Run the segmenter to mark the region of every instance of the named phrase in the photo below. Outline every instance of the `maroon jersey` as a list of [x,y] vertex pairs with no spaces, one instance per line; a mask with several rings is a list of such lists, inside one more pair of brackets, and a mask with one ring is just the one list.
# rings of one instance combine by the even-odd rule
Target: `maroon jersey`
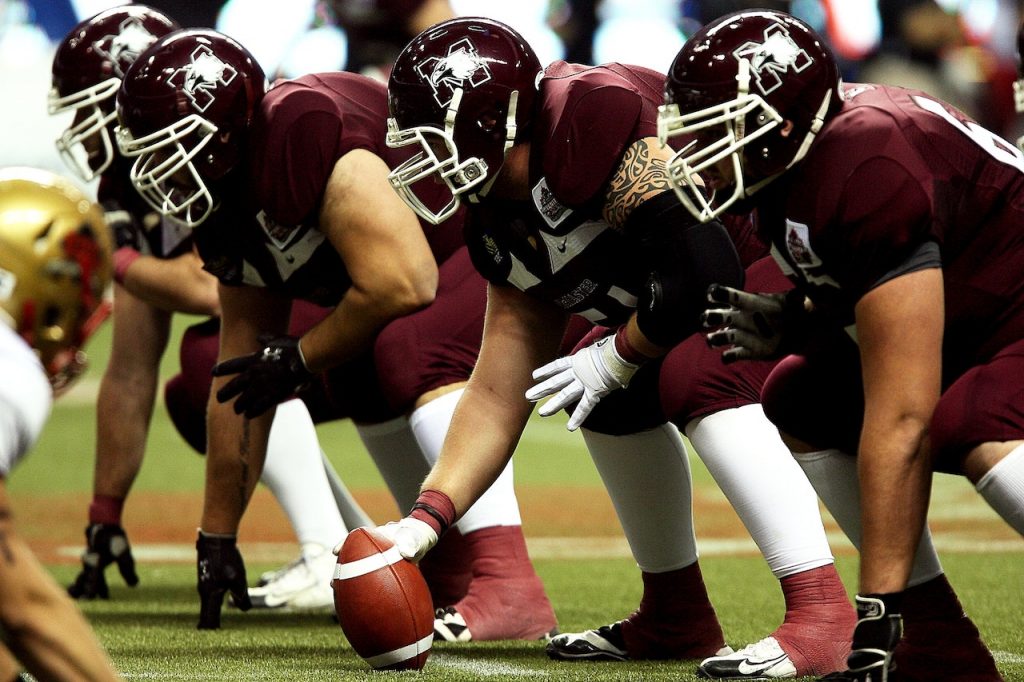
[[[545,69],[539,88],[538,116],[532,127],[530,167],[530,201],[507,201],[491,197],[471,207],[465,237],[477,269],[492,282],[510,285],[598,324],[609,326],[624,323],[632,313],[651,269],[639,240],[611,227],[601,216],[607,186],[628,147],[637,140],[656,135],[657,108],[662,101],[663,75],[643,67],[609,64],[597,67],[555,62]],[[756,239],[745,220],[737,220],[731,234],[741,239]],[[762,255],[762,247],[750,250]]]
[[804,160],[783,179],[765,189],[758,208],[759,219],[773,242],[773,254],[789,276],[806,287],[815,304],[845,325],[853,323],[853,307],[866,292],[895,276],[926,267],[942,267],[945,285],[946,328],[944,346],[947,382],[1024,334],[1024,156],[1014,146],[993,135],[956,110],[920,92],[887,86],[853,84],[845,86],[846,103],[818,136]]
[[[250,130],[248,168],[232,177],[233,186],[225,189],[226,198],[215,214],[196,230],[197,242],[207,269],[227,284],[246,284],[271,288],[289,296],[326,306],[336,305],[352,282],[338,253],[318,227],[320,203],[329,178],[338,159],[354,149],[365,149],[377,155],[391,168],[407,158],[410,150],[392,150],[385,145],[387,109],[385,85],[356,74],[338,72],[311,75],[276,82],[264,98]],[[440,226],[423,225],[437,262],[442,262],[461,245],[461,221],[457,215]]]

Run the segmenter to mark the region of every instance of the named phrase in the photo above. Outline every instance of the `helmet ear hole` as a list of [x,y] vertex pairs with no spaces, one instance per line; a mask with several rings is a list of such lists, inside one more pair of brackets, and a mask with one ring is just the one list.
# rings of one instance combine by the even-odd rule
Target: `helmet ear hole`
[[46,341],[52,343],[59,343],[63,340],[64,332],[61,326],[62,318],[62,312],[60,308],[52,304],[46,306],[41,316],[40,323],[41,328],[46,330]]

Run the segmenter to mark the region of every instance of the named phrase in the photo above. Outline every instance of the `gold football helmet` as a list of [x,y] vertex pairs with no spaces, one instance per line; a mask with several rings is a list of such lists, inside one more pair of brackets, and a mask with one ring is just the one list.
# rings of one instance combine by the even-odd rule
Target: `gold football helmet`
[[104,299],[112,278],[112,253],[111,238],[101,209],[69,181],[51,172],[32,168],[14,167],[0,170],[0,316],[37,351],[56,391],[65,387],[85,369],[85,357],[79,348],[109,313],[111,305]]

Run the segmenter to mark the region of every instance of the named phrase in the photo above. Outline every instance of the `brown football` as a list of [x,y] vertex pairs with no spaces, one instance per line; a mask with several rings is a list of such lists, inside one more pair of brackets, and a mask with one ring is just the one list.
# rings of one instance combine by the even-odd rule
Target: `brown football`
[[356,653],[377,670],[421,670],[425,664],[432,646],[434,613],[430,593],[424,578],[417,566],[401,556],[390,540],[374,529],[356,528],[348,534],[339,552],[333,585],[336,613],[343,632]]

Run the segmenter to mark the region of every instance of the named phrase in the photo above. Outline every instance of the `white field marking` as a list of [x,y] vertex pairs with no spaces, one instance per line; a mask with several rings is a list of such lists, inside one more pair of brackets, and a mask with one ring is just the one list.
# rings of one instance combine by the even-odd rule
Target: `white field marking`
[[[95,405],[97,399],[100,382],[99,376],[93,377],[83,377],[76,382],[59,399],[61,405]],[[158,400],[162,402],[162,398],[163,390],[157,392]]]
[[462,656],[449,656],[434,650],[427,664],[427,668],[433,670],[439,668],[470,674],[476,679],[497,678],[528,678],[532,679],[550,676],[550,672],[542,669],[525,666],[520,664],[496,663],[491,660],[475,660]]
[[993,651],[993,656],[996,662],[1000,664],[1020,664],[1024,663],[1024,655],[1017,653],[1002,651]]
[[[590,560],[597,559],[630,558],[631,554],[625,539],[614,537],[534,537],[527,540],[529,554],[536,559]],[[1015,538],[994,540],[973,538],[968,533],[945,533],[933,535],[933,541],[940,552],[946,551],[981,554],[997,552],[1024,552],[1024,543]],[[192,544],[132,544],[132,550],[135,560],[143,562],[191,562],[195,560],[195,550]],[[298,550],[296,545],[288,543],[253,543],[241,542],[240,546],[248,563],[283,563],[292,560]],[[750,538],[698,538],[698,552],[703,556],[747,555],[756,556],[759,550]],[[839,533],[828,533],[828,539],[834,550],[852,550],[850,543]],[[82,551],[80,545],[60,546],[57,551],[60,556],[78,558]]]

